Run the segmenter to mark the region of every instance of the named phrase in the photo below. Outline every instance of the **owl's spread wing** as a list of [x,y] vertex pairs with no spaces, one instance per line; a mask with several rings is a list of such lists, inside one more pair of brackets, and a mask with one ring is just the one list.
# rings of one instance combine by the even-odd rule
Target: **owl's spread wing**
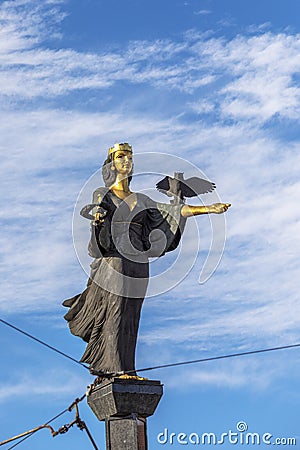
[[204,193],[212,192],[216,187],[215,183],[197,177],[193,177],[188,179],[183,181],[183,183],[181,180],[181,191],[184,197],[192,197],[197,195],[206,194]]
[[169,177],[167,176],[164,178],[156,184],[156,189],[161,192],[169,196],[173,196],[172,195],[169,191],[170,188]]
[[[207,193],[213,191],[216,187],[215,183],[211,182],[207,180],[196,177],[192,177],[180,182],[179,188],[183,197],[191,197]],[[156,188],[161,192],[169,196],[176,195],[179,193],[177,192],[172,192],[172,183],[170,183],[170,180],[174,180],[170,177],[167,176],[156,184]]]

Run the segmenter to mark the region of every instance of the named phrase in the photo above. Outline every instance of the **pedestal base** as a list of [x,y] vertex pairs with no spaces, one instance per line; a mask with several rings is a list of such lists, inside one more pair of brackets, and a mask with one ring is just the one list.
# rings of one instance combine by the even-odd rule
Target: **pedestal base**
[[110,417],[122,417],[130,415],[133,413],[140,417],[148,417],[153,414],[163,394],[163,386],[160,381],[148,380],[140,380],[116,378],[110,380],[106,380],[94,388],[94,389],[87,399],[89,405],[99,420],[103,420]]
[[94,388],[90,395],[87,397],[87,401],[96,416],[100,420],[105,420],[106,426],[106,450],[147,450],[147,433],[146,418],[154,414],[157,406],[163,394],[163,385],[158,381],[115,378],[112,380],[106,380]]

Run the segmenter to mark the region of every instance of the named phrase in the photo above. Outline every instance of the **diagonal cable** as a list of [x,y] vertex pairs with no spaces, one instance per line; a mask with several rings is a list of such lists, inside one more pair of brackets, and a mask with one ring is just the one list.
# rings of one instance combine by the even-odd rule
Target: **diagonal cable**
[[[46,425],[48,425],[55,420],[67,412],[69,412],[74,403],[73,404],[59,413],[55,416],[48,420],[45,424]],[[10,450],[14,448],[23,442],[27,439],[34,435],[38,430],[34,431],[30,434],[29,434],[7,449],[8,450]],[[78,402],[82,401],[86,396],[86,392],[83,396],[78,399],[77,398]]]
[[0,322],[24,335],[33,340],[63,356],[87,369],[89,368],[86,365],[72,357],[58,349],[52,346],[21,329],[2,319],[0,319]]
[[[195,360],[185,361],[174,363],[167,364],[140,369],[139,368],[138,372],[142,372],[147,371],[158,369],[173,367],[186,365],[199,363],[218,360],[231,358],[244,356],[257,354],[270,352],[300,347],[300,343],[288,345],[281,346],[268,348],[236,353],[204,358]],[[132,371],[128,371],[127,374],[134,372]]]

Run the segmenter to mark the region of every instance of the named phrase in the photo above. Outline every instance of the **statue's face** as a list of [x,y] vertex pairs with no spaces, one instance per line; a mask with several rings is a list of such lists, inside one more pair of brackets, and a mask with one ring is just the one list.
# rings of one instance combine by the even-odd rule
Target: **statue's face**
[[132,152],[131,152],[124,150],[119,150],[114,153],[113,162],[113,164],[117,172],[123,175],[128,175],[132,172],[133,168],[133,163]]

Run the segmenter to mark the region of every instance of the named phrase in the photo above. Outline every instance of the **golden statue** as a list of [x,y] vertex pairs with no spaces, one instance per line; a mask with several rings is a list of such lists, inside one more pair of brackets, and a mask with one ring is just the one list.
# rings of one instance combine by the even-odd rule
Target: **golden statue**
[[[157,184],[158,189],[175,198],[171,204],[157,203],[144,194],[131,192],[130,187],[133,171],[133,156],[132,147],[127,143],[118,143],[109,149],[107,157],[102,167],[102,173],[105,187],[97,188],[93,195],[93,203],[83,208],[80,214],[90,219],[92,232],[89,247],[89,253],[94,259],[86,289],[81,293],[63,303],[69,310],[65,317],[73,334],[79,336],[88,344],[81,361],[89,364],[91,373],[104,376],[122,375],[135,377],[135,352],[141,309],[146,292],[149,276],[149,257],[161,256],[177,247],[180,241],[186,219],[191,216],[214,213],[221,214],[228,210],[230,203],[217,203],[207,206],[191,206],[184,203],[184,196],[192,196],[213,190],[215,185],[209,181],[193,178],[184,181],[182,174],[178,173],[173,178],[167,177]],[[155,230],[161,230],[156,237],[151,233]]]

